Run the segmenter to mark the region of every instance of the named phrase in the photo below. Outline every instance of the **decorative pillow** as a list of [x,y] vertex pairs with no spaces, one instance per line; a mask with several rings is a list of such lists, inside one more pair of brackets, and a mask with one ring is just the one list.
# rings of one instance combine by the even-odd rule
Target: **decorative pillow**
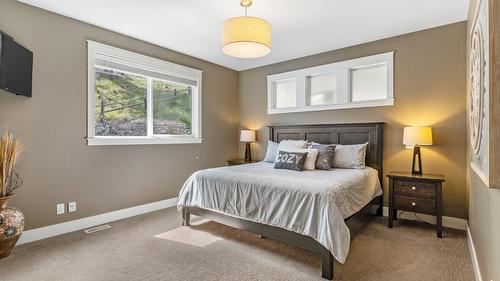
[[333,167],[338,168],[346,168],[363,169],[365,166],[365,161],[366,151],[368,143],[363,144],[353,145],[336,145],[334,154]]
[[307,152],[290,152],[282,151],[280,150],[276,159],[274,166],[275,169],[286,169],[298,171],[302,171],[306,160],[307,154]]
[[274,163],[276,159],[277,153],[278,155],[278,150],[279,144],[275,142],[268,140],[268,142],[266,154],[265,158],[263,161],[271,163]]
[[290,149],[306,149],[307,147],[307,141],[303,140],[282,140],[279,144],[279,150]]
[[287,149],[284,151],[289,152],[306,152],[307,154],[303,169],[306,170],[315,170],[316,161],[318,156],[318,150],[316,149]]
[[315,143],[311,143],[308,148],[313,149],[317,149],[318,151],[318,156],[316,160],[315,167],[316,169],[321,170],[328,170],[332,168],[333,166],[333,160],[335,148],[336,144],[324,145]]

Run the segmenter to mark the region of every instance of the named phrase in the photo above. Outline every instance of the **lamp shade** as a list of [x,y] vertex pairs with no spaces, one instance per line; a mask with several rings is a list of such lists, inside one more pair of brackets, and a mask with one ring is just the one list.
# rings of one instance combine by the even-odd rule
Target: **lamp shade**
[[255,58],[265,56],[270,53],[271,47],[271,25],[266,20],[256,17],[245,16],[241,17],[235,17],[227,20],[223,23],[222,42],[222,51],[226,54],[234,57],[245,58]]
[[241,142],[255,142],[256,138],[255,133],[255,131],[251,130],[241,130],[240,139]]
[[411,147],[417,145],[432,145],[433,143],[432,132],[432,128],[430,127],[405,127],[404,129],[403,140],[403,144],[407,146],[407,147]]

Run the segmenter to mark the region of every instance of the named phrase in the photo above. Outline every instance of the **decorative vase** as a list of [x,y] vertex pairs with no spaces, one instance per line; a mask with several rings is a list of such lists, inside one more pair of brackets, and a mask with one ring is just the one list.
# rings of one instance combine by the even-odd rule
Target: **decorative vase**
[[4,258],[10,255],[11,252],[22,233],[24,228],[24,215],[19,209],[11,207],[7,207],[7,201],[15,196],[13,195],[5,197],[0,197],[0,259]]

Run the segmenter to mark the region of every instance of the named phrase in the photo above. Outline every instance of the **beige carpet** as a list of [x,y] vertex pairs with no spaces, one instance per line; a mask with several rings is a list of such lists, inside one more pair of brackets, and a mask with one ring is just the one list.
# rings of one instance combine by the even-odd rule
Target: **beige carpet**
[[[320,262],[317,256],[306,251],[215,223],[193,219],[199,223],[191,227],[179,227],[175,208],[165,210],[113,223],[111,229],[91,234],[77,232],[17,247],[11,256],[0,261],[0,280],[52,280],[239,280],[323,280],[320,276]],[[358,233],[352,242],[349,256],[345,264],[335,264],[335,280],[454,280],[474,280],[464,232],[445,228],[444,239],[437,239],[433,228],[421,223],[398,221],[393,229],[386,228],[386,218],[375,218]]]

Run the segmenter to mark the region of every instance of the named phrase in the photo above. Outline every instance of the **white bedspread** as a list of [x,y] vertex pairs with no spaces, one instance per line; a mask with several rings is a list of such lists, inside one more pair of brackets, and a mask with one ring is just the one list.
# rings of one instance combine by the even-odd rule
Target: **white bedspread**
[[362,170],[350,169],[336,169],[329,171],[316,170],[299,172],[290,170],[274,169],[272,163],[260,162],[258,163],[209,169],[195,172],[185,183],[180,192],[178,207],[190,206],[208,209],[237,217],[282,228],[312,237],[326,247],[339,262],[344,263],[348,253],[350,242],[350,233],[343,219],[358,211],[375,197],[382,194],[378,175],[376,170],[368,167]]

